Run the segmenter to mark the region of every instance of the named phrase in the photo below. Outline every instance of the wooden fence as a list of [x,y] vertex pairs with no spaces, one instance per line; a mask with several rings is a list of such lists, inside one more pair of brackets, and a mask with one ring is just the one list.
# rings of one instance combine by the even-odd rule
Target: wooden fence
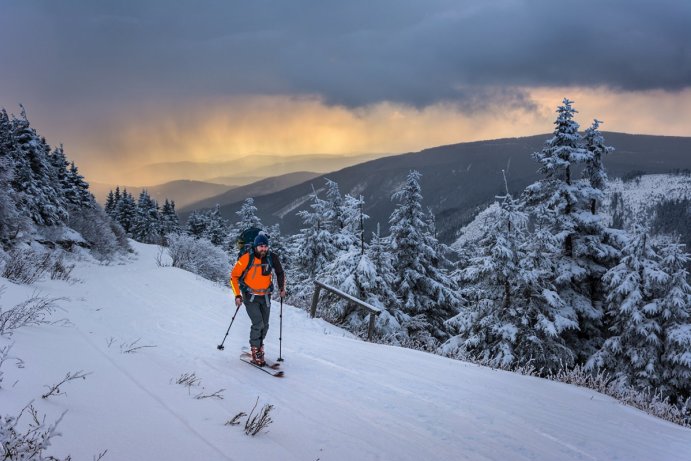
[[319,296],[322,288],[342,298],[352,302],[368,311],[370,313],[370,317],[368,329],[368,340],[371,340],[377,316],[381,313],[382,310],[335,288],[318,281],[315,281],[315,287],[312,299],[310,314],[313,319],[316,315],[317,305],[319,300]]

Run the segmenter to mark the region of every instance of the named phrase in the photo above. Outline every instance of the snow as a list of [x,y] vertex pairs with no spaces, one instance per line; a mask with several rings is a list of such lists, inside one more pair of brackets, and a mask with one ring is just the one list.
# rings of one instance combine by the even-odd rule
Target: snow
[[[45,280],[27,288],[3,280],[2,307],[14,306],[39,290],[44,297],[65,297],[53,319],[68,321],[20,329],[10,338],[0,338],[0,347],[14,343],[10,356],[22,358],[22,368],[12,360],[4,362],[0,394],[0,414],[17,414],[30,400],[50,423],[67,410],[49,452],[54,456],[90,459],[107,449],[104,460],[464,460],[688,460],[691,452],[691,430],[654,418],[591,390],[487,368],[413,350],[364,342],[341,330],[288,305],[283,306],[283,337],[284,379],[273,378],[237,360],[238,353],[248,340],[249,320],[244,312],[238,313],[222,352],[217,349],[235,310],[230,289],[176,268],[156,266],[158,247],[131,242],[138,255],[129,261],[108,266],[81,260],[73,272],[79,283]],[[249,413],[258,397],[260,406],[271,403],[273,424],[255,437],[246,436],[241,427],[223,424],[241,411]],[[59,382],[67,373],[81,370],[89,376],[60,386],[65,395],[41,399],[47,385]],[[274,303],[267,348],[269,358],[278,357],[279,305]],[[200,386],[189,389],[174,382],[184,373],[193,373],[202,380]],[[224,399],[194,399],[194,395],[222,390]],[[129,354],[122,350],[138,340],[137,345],[148,346]]]

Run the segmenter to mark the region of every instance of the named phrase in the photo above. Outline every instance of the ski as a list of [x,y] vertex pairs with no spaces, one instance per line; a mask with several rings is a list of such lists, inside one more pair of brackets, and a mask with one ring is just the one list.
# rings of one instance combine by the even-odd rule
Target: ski
[[274,364],[271,367],[267,362],[267,366],[262,367],[256,364],[251,361],[251,356],[243,353],[240,357],[240,360],[246,363],[275,377],[283,377],[285,372],[281,370],[277,370],[279,364]]

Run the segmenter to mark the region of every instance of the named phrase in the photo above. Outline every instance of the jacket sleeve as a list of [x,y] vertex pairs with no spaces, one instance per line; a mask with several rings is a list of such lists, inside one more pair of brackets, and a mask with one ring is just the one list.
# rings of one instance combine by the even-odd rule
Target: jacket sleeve
[[245,253],[239,258],[234,267],[231,273],[230,282],[231,288],[235,297],[242,296],[242,293],[239,286],[239,279],[246,267],[249,262],[249,253]]
[[271,252],[272,262],[271,260],[272,265],[277,277],[278,285],[278,290],[285,290],[286,286],[286,282],[285,273],[281,264],[280,259],[277,254]]

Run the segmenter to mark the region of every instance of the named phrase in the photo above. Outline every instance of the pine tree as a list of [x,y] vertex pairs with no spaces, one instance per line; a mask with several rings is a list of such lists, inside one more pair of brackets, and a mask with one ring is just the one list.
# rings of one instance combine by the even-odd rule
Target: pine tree
[[[377,282],[374,267],[367,254],[363,251],[356,235],[361,222],[369,217],[360,214],[362,202],[347,194],[344,200],[338,193],[338,186],[335,182],[331,181],[327,183],[331,192],[327,207],[330,211],[326,214],[330,223],[332,219],[338,219],[338,224],[334,226],[332,235],[335,243],[336,257],[326,265],[321,276],[323,282],[359,299],[366,299]],[[357,331],[362,329],[367,314],[355,305],[340,298],[335,297],[327,303],[326,317],[337,323],[344,324],[352,331]]]
[[202,212],[194,210],[188,218],[186,226],[186,232],[187,234],[197,238],[201,238],[204,234],[208,225],[207,215]]
[[206,213],[206,227],[202,236],[210,241],[217,246],[222,246],[227,239],[229,234],[227,225],[224,218],[221,216],[220,209],[220,205],[217,204],[215,208]]
[[115,196],[113,190],[110,190],[107,197],[104,210],[108,216],[112,217],[116,205]]
[[659,252],[661,258],[660,267],[668,276],[667,281],[659,286],[659,298],[658,307],[662,325],[663,348],[662,363],[663,371],[661,379],[665,393],[678,401],[691,397],[691,287],[689,283],[689,274],[687,270],[690,256],[684,249],[684,245],[672,241],[663,244]]
[[161,230],[164,237],[170,234],[176,234],[181,232],[181,229],[178,216],[175,209],[175,201],[170,201],[166,198],[163,206],[161,212],[161,224],[162,228]]
[[133,238],[138,241],[145,243],[160,243],[162,235],[162,228],[160,215],[157,202],[151,198],[146,189],[141,191],[136,208],[136,216],[132,230]]
[[254,199],[250,197],[245,199],[240,210],[235,213],[239,218],[235,225],[235,229],[239,232],[248,228],[254,227],[259,228],[264,228],[261,220],[257,215],[258,210],[254,203]]
[[566,311],[563,302],[549,284],[548,278],[551,274],[544,259],[545,251],[550,251],[551,235],[537,231],[540,238],[528,239],[527,228],[528,216],[507,191],[507,195],[500,197],[499,211],[495,219],[487,223],[483,233],[484,237],[478,242],[478,254],[462,272],[463,295],[470,305],[447,323],[459,333],[443,345],[441,351],[448,355],[471,358],[491,366],[509,368],[513,366],[530,364],[538,368],[554,369],[563,364],[573,363],[573,355],[564,344],[561,334],[564,329],[577,327],[575,313]]
[[666,283],[668,276],[659,265],[659,257],[646,232],[636,229],[629,244],[625,246],[623,255],[618,265],[610,269],[603,278],[607,292],[607,314],[611,319],[610,334],[600,350],[591,357],[587,364],[589,368],[604,368],[613,372],[620,382],[642,389],[660,385],[661,367],[661,359],[663,344],[661,336],[662,331],[659,300],[655,297],[660,285]]
[[[545,206],[552,219],[550,226],[561,247],[559,253],[554,255],[556,268],[554,284],[561,299],[577,312],[579,319],[579,329],[565,331],[565,338],[571,349],[575,351],[581,361],[585,360],[600,347],[605,333],[603,323],[604,311],[602,304],[604,293],[600,281],[604,272],[615,264],[619,256],[617,233],[605,227],[604,217],[593,204],[601,202],[602,192],[590,183],[590,176],[583,179],[574,179],[574,173],[580,167],[584,166],[595,179],[605,174],[601,164],[594,161],[596,154],[587,149],[578,132],[579,125],[574,119],[575,110],[568,99],[564,99],[563,104],[558,107],[554,135],[534,157],[539,163],[543,179],[527,187],[523,196],[530,207]],[[589,131],[590,146],[605,146],[596,128]]]
[[408,175],[405,183],[391,198],[399,202],[389,220],[391,249],[394,258],[397,275],[394,284],[394,291],[400,295],[404,313],[411,317],[405,325],[411,338],[420,347],[431,349],[437,346],[438,341],[447,339],[448,335],[443,322],[456,314],[461,300],[453,288],[451,279],[446,271],[439,267],[444,265],[443,254],[434,250],[438,242],[430,233],[426,214],[422,211],[422,197],[420,183],[421,173],[412,170]]
[[333,236],[329,230],[332,224],[328,217],[328,202],[320,198],[315,190],[310,196],[312,201],[310,205],[311,211],[305,210],[298,211],[298,216],[302,219],[305,226],[297,236],[298,245],[299,249],[296,254],[296,264],[299,271],[306,280],[313,280],[321,276],[329,262],[333,260],[336,254],[333,242]]
[[96,200],[89,190],[89,184],[85,181],[83,176],[79,173],[78,168],[72,160],[67,171],[66,179],[68,186],[69,194],[66,193],[67,201],[80,208],[94,208],[96,205]]
[[59,186],[58,173],[50,162],[49,157],[50,148],[31,126],[22,107],[21,119],[12,119],[12,134],[16,147],[12,152],[14,158],[15,172],[13,177],[12,186],[18,193],[19,205],[22,213],[26,213],[36,224],[50,226],[66,222],[68,216],[64,201],[64,196]]
[[[607,181],[607,176],[602,159],[604,156],[613,152],[615,148],[605,145],[604,137],[599,130],[599,125],[604,122],[595,119],[590,127],[585,132],[583,138],[583,145],[585,149],[589,154],[586,160],[583,172],[583,177],[589,180],[591,186],[595,189],[601,191],[605,189]],[[602,198],[600,194],[591,198],[591,213],[595,214],[598,209]]]
[[17,211],[16,194],[12,186],[13,176],[15,167],[12,155],[11,154],[15,147],[13,140],[11,123],[9,117],[3,108],[0,112],[0,241],[3,247],[9,247],[10,242],[22,226],[20,222],[20,217]]
[[411,318],[400,309],[398,299],[394,290],[394,286],[396,279],[396,271],[394,267],[394,260],[391,249],[390,239],[381,236],[380,228],[377,224],[377,232],[373,234],[366,249],[366,254],[373,267],[375,274],[375,281],[369,290],[366,301],[370,304],[383,310],[378,317],[376,327],[377,333],[383,341],[397,345],[410,344],[408,333],[402,325],[407,324]]
[[137,205],[132,194],[128,193],[126,189],[124,189],[121,197],[116,206],[115,213],[115,219],[128,236],[132,237],[132,233],[134,229],[137,217]]
[[325,181],[327,206],[326,210],[328,222],[331,224],[330,232],[336,234],[342,230],[346,225],[344,220],[343,213],[344,203],[343,198],[341,195],[339,185],[334,181],[327,178]]

